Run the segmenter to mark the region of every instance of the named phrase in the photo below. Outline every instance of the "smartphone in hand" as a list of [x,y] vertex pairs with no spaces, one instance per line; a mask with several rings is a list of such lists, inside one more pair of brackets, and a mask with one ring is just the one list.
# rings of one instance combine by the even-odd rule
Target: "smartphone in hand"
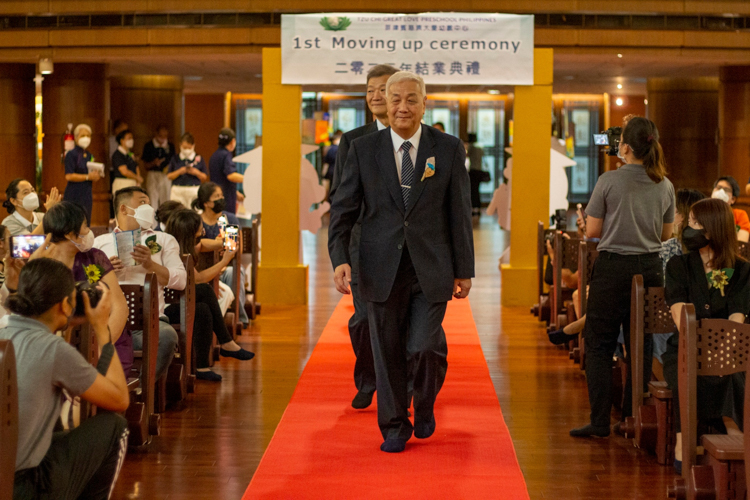
[[224,234],[224,248],[230,251],[234,251],[238,248],[239,236],[239,225],[227,225]]
[[28,259],[38,248],[44,244],[45,240],[45,235],[17,235],[15,236],[11,236],[11,256],[15,259]]

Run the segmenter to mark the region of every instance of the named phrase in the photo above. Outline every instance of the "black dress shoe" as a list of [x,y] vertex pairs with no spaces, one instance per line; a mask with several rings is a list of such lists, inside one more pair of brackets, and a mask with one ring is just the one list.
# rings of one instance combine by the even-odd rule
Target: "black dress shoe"
[[231,357],[240,360],[251,360],[256,355],[252,352],[248,351],[241,348],[237,351],[229,351],[222,348],[220,351],[220,355],[224,357]]
[[398,438],[389,438],[382,443],[380,447],[381,451],[389,453],[398,453],[403,452],[405,448],[406,440]]
[[584,426],[574,429],[570,431],[570,436],[575,437],[608,437],[610,434],[610,426],[594,426],[589,424]]
[[366,393],[360,391],[354,398],[351,404],[353,408],[358,409],[364,409],[370,406],[372,402],[373,396],[374,393]]
[[551,343],[555,345],[561,345],[573,340],[576,338],[577,334],[569,335],[565,333],[563,329],[548,333],[548,336]]
[[429,421],[415,421],[414,428],[414,435],[416,438],[423,439],[430,437],[434,433],[436,426],[434,415],[432,415]]
[[221,382],[222,376],[210,370],[206,371],[196,371],[196,379],[201,380],[213,382]]

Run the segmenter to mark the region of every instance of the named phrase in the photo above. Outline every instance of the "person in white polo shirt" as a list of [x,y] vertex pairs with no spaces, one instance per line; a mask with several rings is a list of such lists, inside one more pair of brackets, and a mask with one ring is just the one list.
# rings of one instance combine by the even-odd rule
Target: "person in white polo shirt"
[[[132,186],[116,191],[113,201],[117,224],[114,232],[101,235],[95,239],[94,247],[104,252],[112,263],[120,284],[136,284],[143,285],[146,274],[152,272],[156,274],[160,287],[183,290],[187,281],[187,274],[182,261],[179,245],[172,236],[164,232],[153,231],[154,219],[154,211],[149,202],[149,198],[144,188]],[[159,346],[157,358],[157,379],[165,373],[171,362],[178,339],[178,335],[170,325],[164,313],[164,294],[159,290]],[[132,254],[136,266],[124,266],[118,256],[114,233],[121,231],[131,231],[141,228],[141,244],[134,247]],[[142,349],[143,341],[143,331],[133,331],[132,335],[134,351]]]

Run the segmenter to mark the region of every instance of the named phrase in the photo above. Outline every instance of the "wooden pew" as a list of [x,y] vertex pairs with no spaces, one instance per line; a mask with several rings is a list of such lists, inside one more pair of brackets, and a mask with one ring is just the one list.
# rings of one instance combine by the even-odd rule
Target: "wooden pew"
[[[193,345],[193,335],[195,308],[195,275],[193,258],[189,255],[183,255],[182,259],[187,273],[187,282],[184,290],[164,289],[165,305],[180,304],[180,324],[171,324],[179,334],[179,351],[175,357],[169,372],[167,381],[169,394],[180,394],[180,398],[170,397],[169,400],[183,400],[186,394],[194,392],[195,378],[195,371]],[[178,371],[172,370],[172,366],[182,368]]]
[[[599,242],[587,241],[579,240],[578,263],[578,296],[580,317],[586,316],[588,286],[593,268],[594,263],[598,254],[597,246]],[[583,336],[583,332],[581,332],[578,337],[576,344],[570,352],[570,357],[577,363],[579,363],[581,370],[585,370],[585,342]]]
[[670,310],[664,299],[664,287],[655,287],[645,288],[642,275],[635,275],[632,282],[631,304],[630,343],[629,349],[632,386],[632,417],[627,417],[621,428],[627,437],[633,438],[634,446],[655,453],[659,464],[672,465],[674,458],[674,447],[675,441],[672,391],[668,389],[666,382],[648,382],[648,393],[644,394],[640,389],[643,385],[643,372],[644,360],[643,353],[645,336],[657,333],[667,333],[673,330],[674,324]]
[[18,439],[18,398],[16,362],[12,341],[0,340],[0,444],[2,444],[2,453],[0,453],[0,498],[5,499],[13,498],[14,481]]
[[546,237],[554,230],[545,229],[543,223],[539,221],[537,227],[537,278],[539,302],[531,307],[531,313],[539,318],[539,321],[545,321],[548,325],[550,321],[550,299],[549,294],[544,292],[545,257],[547,252],[546,247]]
[[554,238],[553,287],[550,291],[550,330],[554,330],[562,328],[569,323],[568,310],[568,306],[572,307],[572,290],[563,287],[562,276],[562,269],[566,268],[576,273],[578,266],[578,256],[580,239],[576,235],[572,236],[568,233],[569,238],[564,238],[560,231],[555,231]]
[[135,351],[135,358],[141,360],[141,393],[138,401],[134,401],[131,394],[131,403],[126,413],[130,432],[129,441],[130,446],[140,446],[149,443],[152,436],[159,435],[160,425],[160,416],[155,410],[155,393],[157,389],[156,372],[156,360],[158,351],[159,333],[159,304],[158,297],[159,289],[157,277],[154,273],[148,273],[145,278],[144,285],[120,285],[128,303],[130,313],[127,324],[128,329],[132,331],[143,330],[143,351]]
[[[746,384],[744,401],[743,424],[744,433],[750,428],[750,384]],[[746,483],[748,478],[750,478],[750,439],[746,439],[744,443],[745,471]]]
[[668,489],[668,494],[671,498],[686,499],[713,498],[720,500],[745,498],[746,484],[744,457],[744,436],[704,434],[700,439],[705,453],[698,458],[696,447],[698,442],[697,399],[697,377],[706,375],[725,376],[746,371],[750,349],[750,325],[737,323],[722,319],[712,319],[696,320],[694,306],[686,303],[681,316],[678,366],[682,445],[682,477],[674,479],[674,486]]
[[254,320],[261,310],[261,305],[257,300],[257,277],[259,262],[259,236],[260,214],[256,214],[253,220],[250,228],[246,227],[242,227],[242,253],[251,255],[250,289],[246,297],[246,304],[241,305],[247,309],[246,310],[249,319]]
[[739,253],[744,259],[749,260],[750,260],[750,243],[740,241],[739,244]]
[[[230,285],[235,298],[229,308],[225,317],[227,321],[227,327],[234,339],[241,336],[243,326],[240,320],[240,307],[244,307],[240,300],[240,295],[241,287],[244,287],[241,277],[241,270],[242,264],[241,257],[243,253],[243,239],[240,233],[238,240],[239,247],[234,257],[227,265],[232,266],[234,270],[233,275],[233,279]],[[218,259],[218,255],[215,257]]]
[[[98,362],[98,346],[95,334],[91,328],[89,323],[86,322],[72,329],[69,344],[75,347],[81,354],[91,365],[96,366]],[[81,398],[79,406],[80,410],[79,417],[79,423],[94,415],[95,413],[95,406]]]

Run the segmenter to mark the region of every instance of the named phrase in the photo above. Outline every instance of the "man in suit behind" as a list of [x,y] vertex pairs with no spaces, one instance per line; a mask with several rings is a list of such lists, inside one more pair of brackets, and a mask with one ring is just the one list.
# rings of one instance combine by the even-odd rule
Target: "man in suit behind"
[[[367,408],[371,403],[376,387],[376,379],[371,345],[366,302],[362,298],[358,288],[359,256],[359,249],[361,229],[361,220],[357,220],[352,230],[349,247],[352,272],[350,285],[355,311],[349,321],[348,328],[352,345],[356,358],[354,373],[355,386],[358,391],[352,402],[352,407],[359,409]],[[389,65],[376,65],[368,72],[366,102],[375,119],[370,123],[352,130],[344,134],[339,143],[334,169],[334,175],[328,199],[332,200],[341,180],[350,145],[352,141],[365,135],[386,129],[389,125],[385,92],[385,86],[390,76],[399,70]]]
[[[367,303],[378,399],[378,422],[384,441],[380,450],[400,453],[413,432],[418,439],[430,437],[435,430],[434,403],[444,381],[447,369],[447,345],[442,325],[448,299],[467,297],[474,274],[473,242],[469,180],[465,167],[465,149],[459,140],[420,123],[425,110],[426,94],[423,78],[409,72],[398,72],[388,79],[386,90],[390,128],[353,140],[348,154],[341,182],[332,201],[329,246],[337,290],[348,295],[351,276],[349,245],[353,226],[362,213],[359,261],[359,291]],[[407,387],[409,359],[413,362],[414,384],[414,425],[409,421]]]

